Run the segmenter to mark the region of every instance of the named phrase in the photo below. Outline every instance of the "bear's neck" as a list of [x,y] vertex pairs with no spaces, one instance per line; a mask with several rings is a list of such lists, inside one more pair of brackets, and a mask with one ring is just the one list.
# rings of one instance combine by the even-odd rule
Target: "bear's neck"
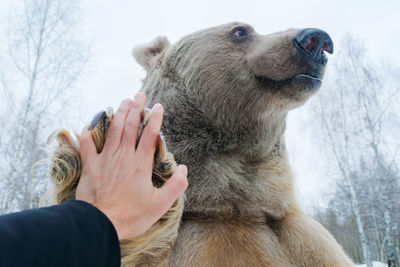
[[184,97],[180,99],[175,98],[168,100],[167,99],[158,101],[164,105],[165,111],[162,130],[168,142],[169,146],[177,146],[176,152],[178,157],[183,158],[190,158],[198,164],[211,157],[217,157],[231,155],[239,155],[247,161],[261,161],[269,156],[284,134],[286,114],[264,114],[257,117],[254,115],[247,117],[246,121],[228,122],[217,122],[205,116],[204,113],[195,108],[190,102],[185,102]]
[[[284,215],[292,199],[292,184],[290,171],[288,166],[283,138],[286,114],[257,117],[252,117],[242,125],[239,121],[236,125],[217,125],[196,108],[182,92],[178,94],[176,89],[151,90],[149,87],[146,91],[148,98],[148,105],[151,106],[158,102],[164,105],[165,110],[162,131],[166,139],[168,149],[173,153],[178,163],[187,165],[189,169],[189,188],[186,193],[187,199],[185,206],[185,212],[208,217],[230,217],[239,213],[245,216],[252,215],[264,218],[266,214],[274,218],[279,218]],[[276,190],[277,186],[276,179],[280,179],[279,175],[285,179],[284,188]]]
[[[189,95],[185,89],[185,82],[179,79],[179,75],[174,75],[174,71],[167,71],[156,63],[155,68],[159,71],[150,71],[144,82],[142,90],[147,93],[149,106],[159,103],[163,104],[165,110],[162,130],[170,146],[177,146],[178,149],[171,148],[181,158],[190,158],[198,164],[206,159],[213,157],[231,155],[240,155],[250,161],[259,161],[269,156],[271,152],[277,144],[284,133],[286,123],[287,111],[280,111],[274,110],[267,112],[272,107],[265,107],[266,111],[262,111],[264,103],[257,105],[250,105],[246,102],[237,107],[236,110],[242,110],[238,113],[232,112],[230,108],[207,106],[211,103],[197,103],[202,97],[193,93]],[[199,107],[199,105],[205,106],[206,108]],[[217,113],[222,111],[224,114]]]

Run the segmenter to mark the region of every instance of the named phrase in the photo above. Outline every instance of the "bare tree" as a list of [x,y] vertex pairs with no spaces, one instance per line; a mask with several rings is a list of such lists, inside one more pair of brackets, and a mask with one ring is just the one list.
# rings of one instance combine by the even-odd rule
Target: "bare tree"
[[368,267],[372,266],[371,259],[371,230],[377,241],[380,239],[379,226],[377,222],[375,211],[372,206],[378,202],[383,209],[384,240],[386,258],[390,266],[395,266],[395,251],[393,243],[393,221],[394,199],[399,200],[393,188],[398,188],[399,178],[396,168],[398,162],[397,155],[400,143],[393,137],[393,119],[397,116],[393,106],[398,100],[400,84],[392,81],[390,71],[380,71],[384,68],[377,68],[367,59],[365,50],[360,42],[348,36],[342,42],[342,48],[333,67],[332,75],[327,79],[327,83],[314,109],[323,129],[323,144],[330,147],[331,156],[341,178],[341,187],[348,197],[352,213],[354,217],[363,257]]
[[0,84],[4,98],[0,104],[6,106],[7,118],[2,120],[3,132],[0,150],[5,167],[0,174],[3,186],[3,193],[0,197],[0,211],[7,212],[12,210],[32,207],[36,205],[34,194],[37,181],[44,173],[31,171],[32,166],[40,157],[39,147],[43,145],[44,138],[44,132],[48,131],[49,124],[58,112],[58,117],[66,117],[66,106],[73,101],[76,90],[76,85],[88,60],[89,50],[80,40],[79,31],[81,13],[76,1],[50,0],[26,0],[21,10],[12,10],[9,15],[8,22],[8,27],[5,31],[7,43],[1,47],[3,51],[1,60],[8,64],[1,64],[0,75]]

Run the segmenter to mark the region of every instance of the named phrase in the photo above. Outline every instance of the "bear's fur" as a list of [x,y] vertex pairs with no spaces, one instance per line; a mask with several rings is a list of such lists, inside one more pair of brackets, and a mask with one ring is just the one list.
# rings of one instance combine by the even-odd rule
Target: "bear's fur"
[[[147,72],[142,89],[147,95],[147,106],[162,103],[165,109],[162,131],[169,148],[178,163],[187,164],[189,171],[189,183],[182,215],[182,196],[167,213],[141,237],[121,242],[123,266],[266,266],[341,267],[353,265],[336,241],[322,226],[304,213],[299,207],[294,196],[293,179],[288,162],[284,138],[285,122],[288,111],[303,104],[321,85],[320,80],[306,75],[310,67],[292,41],[301,30],[292,29],[267,35],[258,35],[251,26],[241,23],[230,23],[190,34],[171,46],[166,37],[159,37],[150,45],[138,47],[134,51],[134,56]],[[74,188],[67,187],[72,182],[75,187],[81,172],[72,172],[76,177],[56,175],[60,172],[80,166],[79,144],[68,142],[61,138],[60,147],[53,158],[57,168],[52,175],[54,181],[60,176],[69,182],[63,183],[56,188],[59,198],[66,195],[70,199],[74,198]],[[96,144],[103,145],[106,129],[94,136]],[[313,75],[320,78],[323,74],[324,66],[313,68]],[[67,166],[57,167],[58,158]]]
[[[304,213],[299,207],[294,196],[293,179],[288,162],[284,139],[285,121],[288,111],[303,104],[321,86],[302,79],[292,79],[295,75],[307,72],[307,66],[292,42],[299,30],[293,29],[267,35],[258,35],[251,26],[241,23],[231,23],[196,32],[183,38],[172,46],[166,38],[157,38],[152,44],[135,49],[133,53],[137,61],[148,71],[141,90],[147,94],[148,106],[160,103],[164,105],[165,111],[162,129],[169,148],[179,163],[187,164],[189,171],[189,187],[185,194],[187,198],[177,239],[169,262],[171,266],[354,266],[331,235],[318,223]],[[234,38],[233,33],[237,29],[249,32],[249,38],[243,41]],[[323,67],[319,71],[323,74]]]

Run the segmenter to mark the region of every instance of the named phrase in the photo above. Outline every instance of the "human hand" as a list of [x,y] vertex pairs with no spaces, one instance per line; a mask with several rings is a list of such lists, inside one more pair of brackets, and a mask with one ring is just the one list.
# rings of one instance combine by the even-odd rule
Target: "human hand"
[[113,224],[120,240],[138,236],[143,233],[161,217],[171,206],[174,202],[187,188],[187,168],[183,165],[178,166],[172,175],[162,187],[158,188],[154,187],[151,181],[153,160],[156,147],[156,141],[161,125],[163,114],[163,107],[159,104],[154,105],[148,122],[139,141],[137,148],[135,148],[138,137],[138,131],[141,120],[140,114],[144,107],[145,97],[144,93],[139,93],[135,96],[134,101],[127,99],[123,101],[115,114],[110,126],[103,150],[98,155],[89,130],[85,128],[80,138],[80,149],[83,167],[81,176],[76,193],[76,199],[90,203],[102,211],[110,220]]

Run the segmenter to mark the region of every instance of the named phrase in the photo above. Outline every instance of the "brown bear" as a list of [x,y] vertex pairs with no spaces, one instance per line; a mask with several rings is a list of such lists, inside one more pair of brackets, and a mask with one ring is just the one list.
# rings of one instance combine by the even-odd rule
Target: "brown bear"
[[[151,45],[138,47],[134,51],[134,58],[148,71],[141,90],[146,93],[148,107],[160,102],[165,109],[162,131],[169,149],[178,163],[187,164],[189,171],[189,187],[187,191],[183,212],[175,207],[173,220],[168,229],[158,232],[157,239],[142,251],[123,250],[123,261],[126,266],[317,266],[354,266],[331,235],[319,224],[301,210],[294,196],[293,179],[288,162],[284,138],[285,122],[288,111],[301,105],[319,89],[327,60],[325,53],[333,53],[333,42],[326,32],[316,29],[294,29],[261,36],[249,25],[241,23],[230,23],[192,33],[171,46],[166,38],[159,37]],[[135,240],[138,246],[144,240]]]

